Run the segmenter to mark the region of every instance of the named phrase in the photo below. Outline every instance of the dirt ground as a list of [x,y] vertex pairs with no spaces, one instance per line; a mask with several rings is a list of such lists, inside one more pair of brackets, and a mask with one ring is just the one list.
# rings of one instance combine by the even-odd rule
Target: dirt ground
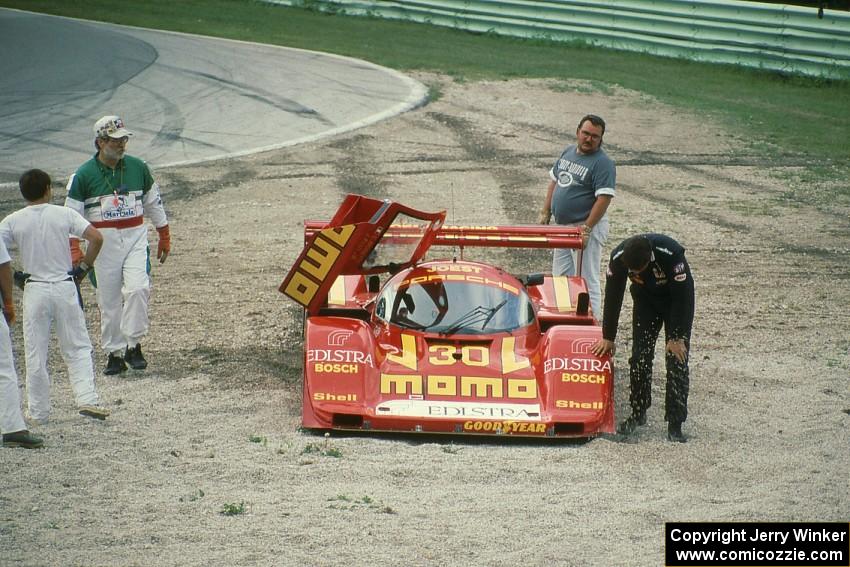
[[[164,266],[155,266],[151,333],[144,344],[149,370],[98,379],[100,394],[114,414],[103,423],[77,416],[63,365],[53,346],[54,411],[49,424],[32,428],[47,440],[44,450],[0,449],[0,564],[35,566],[111,565],[409,566],[653,566],[663,564],[663,526],[666,521],[848,521],[850,517],[850,266],[850,204],[816,198],[823,187],[800,178],[801,159],[790,155],[767,161],[748,149],[746,132],[725,131],[706,118],[682,113],[637,93],[565,80],[456,83],[444,76],[417,75],[443,92],[439,99],[417,110],[338,138],[245,158],[158,171],[172,225],[173,253]],[[483,442],[444,438],[315,436],[300,431],[301,314],[276,288],[302,246],[302,219],[328,217],[348,191],[389,198],[428,210],[446,208],[452,224],[535,223],[551,164],[573,135],[578,118],[586,112],[601,114],[609,123],[605,146],[618,165],[618,192],[611,209],[612,231],[605,254],[626,236],[643,231],[666,232],[686,245],[697,285],[697,311],[692,348],[689,443],[667,443],[663,418],[663,358],[658,350],[650,422],[631,439],[599,438],[584,444]],[[616,396],[618,418],[627,414],[630,299],[626,299],[618,342]],[[547,256],[486,252],[472,256],[532,272],[548,269]],[[93,292],[85,287],[90,329],[100,328]],[[20,325],[14,331],[18,368],[24,374]],[[105,356],[97,351],[96,367],[102,371]]]

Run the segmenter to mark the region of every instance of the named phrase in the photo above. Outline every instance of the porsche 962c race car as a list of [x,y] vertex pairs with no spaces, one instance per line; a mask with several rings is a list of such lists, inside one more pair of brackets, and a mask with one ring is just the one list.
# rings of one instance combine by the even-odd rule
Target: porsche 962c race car
[[[614,430],[612,358],[595,356],[589,349],[601,336],[601,328],[591,312],[584,280],[579,277],[515,276],[493,265],[461,259],[468,247],[582,248],[579,229],[557,226],[444,227],[445,212],[425,213],[396,203],[349,194],[330,222],[306,221],[304,249],[281,285],[279,290],[305,308],[302,426],[310,429],[524,436],[587,437]],[[450,246],[461,258],[423,260],[430,248]]]

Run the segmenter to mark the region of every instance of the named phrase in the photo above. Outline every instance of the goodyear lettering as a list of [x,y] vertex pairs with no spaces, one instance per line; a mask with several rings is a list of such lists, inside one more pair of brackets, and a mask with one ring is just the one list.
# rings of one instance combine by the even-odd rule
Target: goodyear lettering
[[606,376],[602,374],[572,373],[562,373],[562,382],[581,383],[601,384],[605,384]]
[[522,433],[546,433],[546,425],[541,423],[510,421],[466,421],[463,425],[464,431],[500,432],[507,434],[519,432]]
[[334,363],[365,364],[369,366],[374,366],[373,362],[372,355],[361,351],[341,349],[307,349],[307,363],[325,362]]
[[604,403],[600,401],[590,402],[580,402],[572,400],[556,400],[556,407],[560,408],[571,409],[598,410],[604,410]]
[[313,399],[316,401],[332,401],[355,402],[357,401],[357,394],[338,394],[322,393],[318,392],[313,394]]
[[533,378],[514,378],[498,376],[494,377],[438,375],[431,375],[425,376],[413,374],[381,374],[380,394],[393,394],[405,396],[426,394],[430,396],[443,396],[473,398],[490,398],[537,399],[537,381]]
[[359,364],[345,364],[315,363],[313,367],[315,373],[352,374],[359,373]]
[[544,364],[544,371],[547,373],[554,371],[567,371],[590,372],[601,373],[599,372],[611,373],[611,359],[601,360],[593,358],[572,358],[564,357],[557,358],[547,359]]

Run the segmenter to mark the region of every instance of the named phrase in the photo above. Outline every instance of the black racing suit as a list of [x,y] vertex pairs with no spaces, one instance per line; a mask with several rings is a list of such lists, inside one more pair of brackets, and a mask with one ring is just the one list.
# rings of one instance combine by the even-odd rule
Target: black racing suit
[[[631,281],[630,292],[633,298],[633,346],[630,361],[630,403],[633,414],[644,414],[651,403],[651,380],[655,346],[663,322],[666,340],[683,338],[689,355],[695,301],[694,282],[682,246],[672,238],[659,234],[644,234],[652,246],[652,258],[647,268],[640,273],[630,274],[621,257],[625,241],[612,250],[606,280],[603,323],[603,338],[615,341],[627,278]],[[688,356],[683,364],[668,352],[666,358],[667,380],[665,406],[665,421],[683,423],[687,417],[687,403],[689,387]]]

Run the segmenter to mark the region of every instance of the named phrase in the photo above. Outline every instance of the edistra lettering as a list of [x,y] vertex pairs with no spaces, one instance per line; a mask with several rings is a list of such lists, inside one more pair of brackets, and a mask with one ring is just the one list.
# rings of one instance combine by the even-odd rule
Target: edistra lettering
[[589,372],[599,373],[602,372],[611,373],[611,360],[601,360],[593,358],[575,358],[563,357],[561,358],[555,358],[547,359],[544,364],[544,371],[547,373],[554,371],[566,371]]
[[489,407],[485,406],[479,407],[432,406],[428,408],[428,416],[455,417],[501,418],[524,419],[539,418],[536,409],[533,417],[525,410],[502,407]]
[[360,351],[340,349],[339,350],[327,349],[307,349],[307,362],[310,363],[318,362],[345,363],[366,364],[370,366],[374,366],[371,354]]

